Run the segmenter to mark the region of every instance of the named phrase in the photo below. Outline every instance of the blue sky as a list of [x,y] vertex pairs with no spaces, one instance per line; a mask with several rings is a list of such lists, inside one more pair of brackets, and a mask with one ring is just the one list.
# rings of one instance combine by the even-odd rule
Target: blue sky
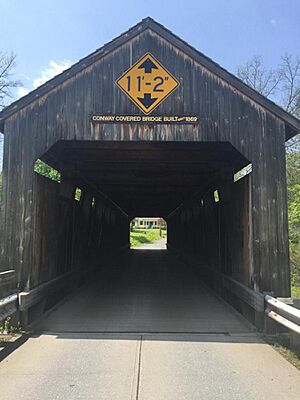
[[283,54],[288,53],[293,55],[300,54],[300,0],[217,0],[203,1],[153,0],[148,2],[119,0],[102,1],[88,0],[0,0],[0,50],[12,51],[17,54],[17,65],[15,69],[15,77],[23,82],[24,87],[16,93],[17,97],[31,90],[79,59],[87,55],[144,18],[150,16],[158,21],[225,68],[234,73],[238,65],[242,64],[255,54],[263,57],[267,66],[276,66]]
[[137,1],[56,0],[0,0],[0,50],[15,51],[18,57],[15,74],[29,90],[38,84],[53,71],[53,73],[85,56],[124,31],[145,17],[150,16],[160,22],[204,53],[229,70],[235,72],[238,65],[243,63],[255,54],[262,55],[269,66],[276,65],[283,53],[300,54],[299,38],[300,34],[300,0],[249,0],[171,1],[165,0],[146,2]]

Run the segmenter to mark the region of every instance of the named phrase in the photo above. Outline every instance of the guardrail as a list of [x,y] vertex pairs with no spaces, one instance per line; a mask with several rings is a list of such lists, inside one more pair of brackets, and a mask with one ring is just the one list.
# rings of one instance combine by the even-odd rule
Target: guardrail
[[[224,274],[217,273],[219,283],[224,288],[228,289],[249,305],[256,311],[264,312],[268,317],[287,328],[292,332],[300,335],[300,310],[289,305],[269,295],[264,295],[261,293],[257,293]],[[15,293],[15,272],[12,270],[1,272],[0,275],[0,321],[4,320],[7,316],[11,315],[18,310],[22,311],[27,309],[39,301],[55,288],[57,289],[74,275],[78,274],[79,271],[71,271],[42,284],[35,288],[27,292]],[[265,302],[265,307],[262,303]]]
[[18,307],[18,296],[16,292],[15,274],[15,270],[8,270],[0,272],[0,321],[4,320],[4,319],[12,314],[17,311]]
[[18,294],[16,293],[11,295],[10,295],[2,299],[0,299],[0,322],[2,321],[9,316],[13,314],[17,311],[18,307]]
[[265,312],[267,316],[287,328],[291,331],[295,333],[300,334],[300,310],[288,305],[277,299],[269,295],[265,295],[265,299],[266,307]]
[[60,290],[63,287],[73,283],[83,275],[82,271],[78,270],[70,271],[53,279],[43,283],[28,291],[16,292],[15,277],[15,272],[12,270],[1,272],[0,275],[0,322],[17,311],[24,311],[41,301],[49,294],[54,291]]

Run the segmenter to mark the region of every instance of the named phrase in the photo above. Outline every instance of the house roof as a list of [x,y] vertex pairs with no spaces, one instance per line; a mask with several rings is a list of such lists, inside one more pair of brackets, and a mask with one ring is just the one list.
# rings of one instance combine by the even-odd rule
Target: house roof
[[286,138],[287,140],[299,133],[300,133],[300,121],[275,103],[258,92],[246,84],[212,60],[194,48],[162,25],[155,21],[151,17],[147,17],[124,33],[119,36],[76,63],[71,67],[23,97],[9,105],[0,112],[0,131],[4,131],[4,121],[9,117],[47,93],[59,85],[87,67],[100,59],[110,52],[117,48],[142,32],[148,29],[153,31],[198,62],[219,77],[237,89],[243,94],[264,108],[284,121],[286,125]]

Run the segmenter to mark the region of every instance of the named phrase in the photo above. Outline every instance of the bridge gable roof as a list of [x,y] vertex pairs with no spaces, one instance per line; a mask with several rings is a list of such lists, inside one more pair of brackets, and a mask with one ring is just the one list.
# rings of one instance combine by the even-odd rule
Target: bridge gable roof
[[31,103],[37,100],[52,90],[77,74],[97,61],[143,32],[147,30],[151,30],[206,68],[212,73],[230,85],[244,95],[268,111],[284,121],[286,125],[286,139],[289,139],[300,132],[300,121],[275,103],[258,92],[246,84],[212,60],[180,38],[162,25],[149,17],[144,19],[136,25],[127,31],[76,63],[68,69],[56,76],[28,94],[5,108],[0,112],[0,131],[4,131],[4,121]]

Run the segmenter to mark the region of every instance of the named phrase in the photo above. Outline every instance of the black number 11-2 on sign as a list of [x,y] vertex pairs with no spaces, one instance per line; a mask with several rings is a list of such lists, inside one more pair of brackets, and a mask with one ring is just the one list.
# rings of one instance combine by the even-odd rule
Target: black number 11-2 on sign
[[117,79],[116,83],[121,90],[146,114],[148,114],[152,111],[168,96],[179,86],[179,81],[170,74],[150,53],[147,53],[140,59],[119,78]]

